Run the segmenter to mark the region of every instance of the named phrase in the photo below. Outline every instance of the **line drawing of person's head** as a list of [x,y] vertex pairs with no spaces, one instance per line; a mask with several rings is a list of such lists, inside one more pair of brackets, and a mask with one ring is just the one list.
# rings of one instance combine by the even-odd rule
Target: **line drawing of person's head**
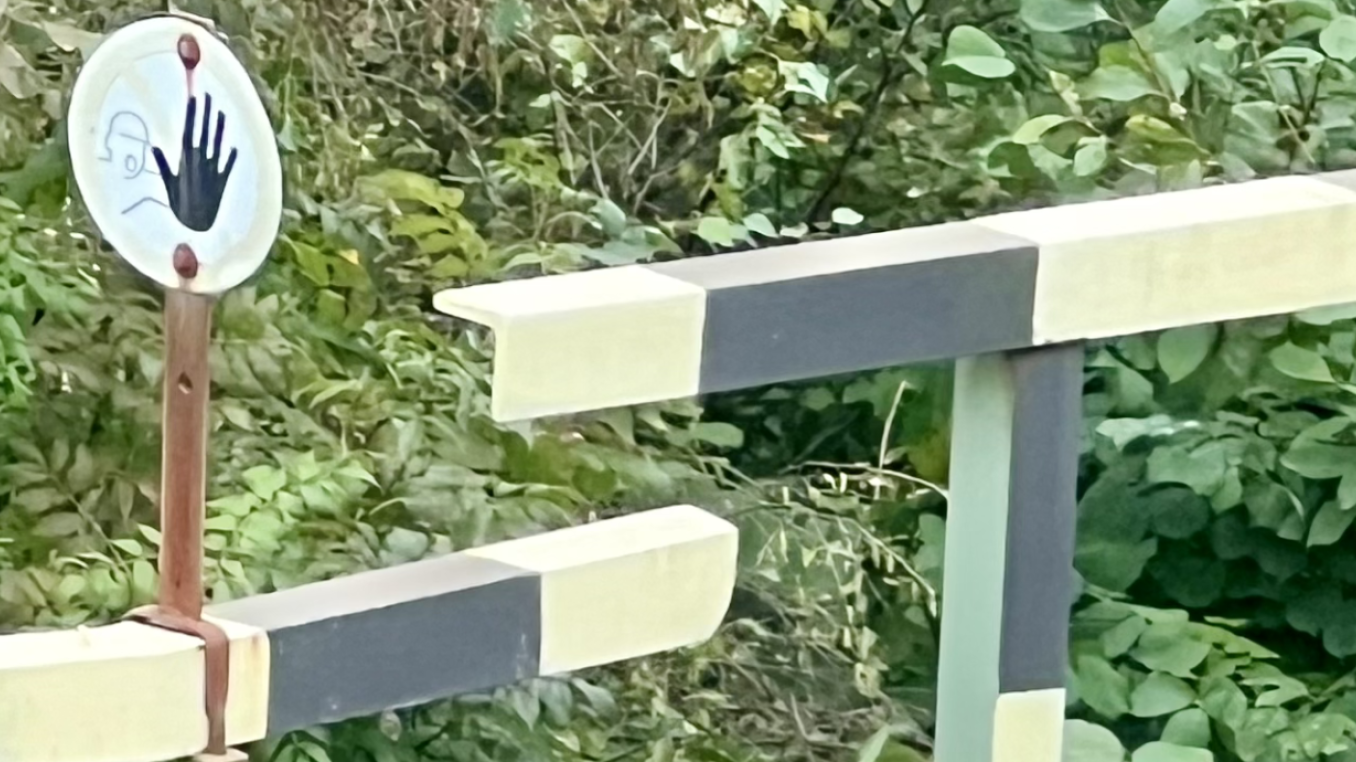
[[126,179],[132,179],[144,173],[158,174],[153,162],[149,162],[150,142],[149,128],[141,117],[131,111],[119,111],[111,117],[104,139],[104,154],[99,157],[100,161],[112,163],[121,168]]

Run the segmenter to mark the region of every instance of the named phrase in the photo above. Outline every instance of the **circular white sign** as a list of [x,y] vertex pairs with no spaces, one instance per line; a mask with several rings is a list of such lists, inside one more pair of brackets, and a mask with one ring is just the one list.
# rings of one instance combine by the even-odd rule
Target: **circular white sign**
[[204,26],[178,17],[156,17],[125,26],[102,42],[83,68],[74,86],[69,113],[69,146],[75,179],[91,215],[107,241],[136,269],[165,286],[198,293],[218,294],[248,279],[265,261],[279,230],[282,208],[282,171],[273,127],[247,72],[225,44]]

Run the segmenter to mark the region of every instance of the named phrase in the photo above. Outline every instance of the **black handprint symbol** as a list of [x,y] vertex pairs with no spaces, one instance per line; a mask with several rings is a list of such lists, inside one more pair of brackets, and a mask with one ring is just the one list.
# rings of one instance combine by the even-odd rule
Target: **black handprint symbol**
[[197,97],[190,97],[188,102],[181,157],[177,174],[172,171],[162,150],[157,147],[152,150],[168,195],[169,206],[183,225],[198,232],[210,230],[219,212],[225,188],[237,159],[237,150],[232,148],[223,169],[219,165],[225,126],[225,114],[219,114],[210,155],[207,148],[212,114],[212,101],[209,93],[205,98],[200,138],[195,147],[193,137],[197,116]]

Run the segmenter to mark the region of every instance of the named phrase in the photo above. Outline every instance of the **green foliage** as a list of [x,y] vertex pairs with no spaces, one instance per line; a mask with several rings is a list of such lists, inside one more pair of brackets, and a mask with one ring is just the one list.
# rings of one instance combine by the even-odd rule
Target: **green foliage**
[[[1075,640],[1077,685],[1087,713],[1114,721],[1125,737],[1160,737],[1181,746],[1187,734],[1203,742],[1195,744],[1246,760],[1315,759],[1356,749],[1356,729],[1349,707],[1352,684],[1339,665],[1356,651],[1344,590],[1351,583],[1348,530],[1356,503],[1351,484],[1350,393],[1345,382],[1356,363],[1349,345],[1356,323],[1334,313],[1221,325],[1219,331],[1192,337],[1181,332],[1117,341],[1094,358],[1097,380],[1088,404],[1093,414],[1089,485],[1081,497],[1078,569],[1100,602],[1079,612]],[[1188,720],[1160,717],[1202,709],[1212,722],[1186,733]],[[1150,400],[1121,380],[1132,373],[1153,391]],[[1155,610],[1119,603],[1125,594]]]
[[[744,560],[731,620],[712,642],[688,651],[289,735],[253,749],[258,759],[784,759],[853,755],[870,737],[878,759],[916,759],[921,746],[937,603],[932,582],[907,572],[920,548],[939,560],[940,525],[926,544],[894,540],[874,526],[859,485],[797,477],[751,484],[720,455],[745,445],[742,426],[701,417],[686,401],[508,427],[489,421],[486,338],[430,313],[428,295],[454,283],[642,261],[699,241],[691,200],[706,182],[695,169],[721,150],[706,134],[700,79],[679,73],[669,60],[706,67],[700,34],[675,23],[663,50],[636,49],[627,69],[652,71],[649,85],[605,73],[616,53],[600,33],[613,22],[595,9],[499,2],[485,16],[448,2],[422,10],[296,1],[285,3],[185,3],[185,9],[215,17],[253,68],[279,130],[288,176],[287,218],[265,272],[218,305],[213,348],[212,464],[205,573],[212,600],[227,600],[651,506],[694,501],[736,519],[744,530]],[[101,32],[151,9],[149,2],[36,4],[13,0],[0,10],[0,305],[0,632],[105,622],[155,597],[161,351],[159,297],[108,253],[68,194],[60,105],[84,50]],[[884,644],[871,623],[887,597],[899,615],[890,653],[918,665],[910,679],[920,695],[893,701]],[[788,57],[775,71],[789,95],[824,100],[834,85],[820,66]],[[720,242],[780,235],[766,215],[750,214],[736,225],[714,212],[703,231]],[[796,144],[792,130],[769,105],[748,134]],[[669,23],[655,8],[633,27],[645,40]],[[836,226],[859,225],[863,217],[841,204],[830,213]],[[805,9],[765,4],[800,24]],[[699,163],[660,167],[685,155]]]
[[[259,759],[859,760],[921,760],[933,690],[948,458],[949,371],[941,366],[893,370],[674,403],[503,428],[486,416],[486,338],[429,313],[429,295],[450,285],[684,256],[964,218],[994,210],[1356,165],[1356,7],[1347,0],[1224,3],[1211,0],[1012,0],[949,4],[926,0],[524,0],[399,2],[204,0],[179,5],[217,19],[258,75],[286,157],[289,214],[265,273],[219,305],[213,355],[213,456],[207,570],[212,598],[234,598],[670,501],[697,501],[740,523],[742,570],[729,621],[712,642],[689,651],[296,734],[256,749]],[[1356,310],[1347,308],[1127,338],[1092,348],[1076,565],[1085,582],[1072,640],[1069,758],[1094,762],[1299,761],[1356,758],[1356,593],[1350,526],[1356,514]],[[0,532],[0,630],[103,621],[152,598],[155,581],[160,351],[158,298],[111,257],[68,196],[60,107],[75,67],[101,32],[160,6],[157,2],[0,2]]]

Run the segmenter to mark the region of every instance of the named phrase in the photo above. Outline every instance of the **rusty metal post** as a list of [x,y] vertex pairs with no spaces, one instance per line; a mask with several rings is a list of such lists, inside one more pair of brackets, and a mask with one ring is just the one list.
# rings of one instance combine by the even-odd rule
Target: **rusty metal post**
[[163,426],[161,504],[160,607],[196,620],[201,617],[203,601],[202,561],[205,512],[210,373],[208,359],[213,301],[209,297],[178,290],[167,290],[164,315],[166,348],[163,393]]
[[209,354],[213,298],[177,289],[166,290],[164,322],[166,349],[163,383],[163,412],[162,475],[160,500],[161,534],[158,605],[132,611],[129,618],[169,630],[197,637],[205,641],[205,710],[209,727],[207,755],[227,755],[225,717],[229,678],[229,638],[217,625],[201,620],[205,588],[202,579],[210,391]]

